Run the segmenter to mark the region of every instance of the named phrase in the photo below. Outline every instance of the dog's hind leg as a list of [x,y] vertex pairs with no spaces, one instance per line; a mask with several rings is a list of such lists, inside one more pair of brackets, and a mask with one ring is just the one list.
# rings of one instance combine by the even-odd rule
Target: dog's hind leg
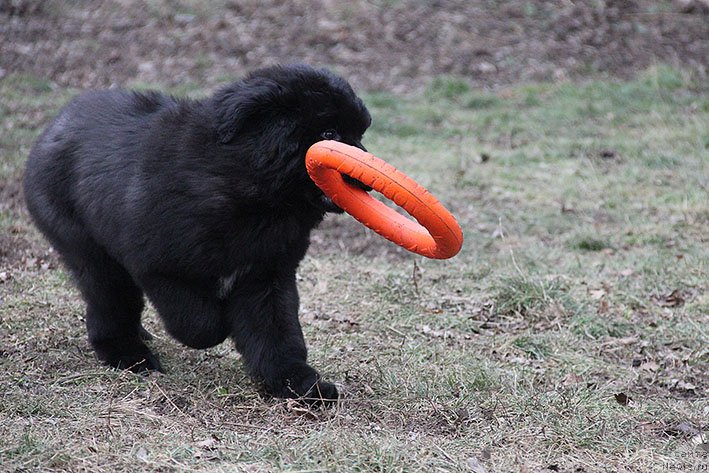
[[298,317],[298,309],[299,303],[295,277],[294,273],[277,277],[267,283],[248,281],[236,287],[230,298],[229,316],[233,325],[233,337],[237,350],[241,352],[250,375],[263,384],[268,394],[278,397],[303,399],[307,402],[315,404],[335,401],[338,397],[337,389],[333,384],[323,381],[317,371],[307,364],[307,351]]
[[[85,227],[77,216],[70,198],[73,194],[71,170],[67,166],[76,159],[63,148],[58,131],[53,135],[47,134],[32,152],[25,176],[25,192],[28,208],[38,226],[62,257],[66,266],[81,292],[86,303],[86,322],[89,340],[100,360],[114,367],[129,368],[135,371],[146,369],[161,369],[158,360],[141,340],[147,334],[139,323],[144,302],[142,293],[126,270],[89,236]],[[55,128],[62,122],[58,119]]]
[[141,326],[140,319],[144,305],[143,294],[126,270],[97,245],[89,241],[85,241],[81,246],[75,245],[72,251],[60,250],[86,302],[86,322],[89,340],[99,359],[111,366],[135,371],[154,370],[161,370],[159,360],[144,343],[146,331]]

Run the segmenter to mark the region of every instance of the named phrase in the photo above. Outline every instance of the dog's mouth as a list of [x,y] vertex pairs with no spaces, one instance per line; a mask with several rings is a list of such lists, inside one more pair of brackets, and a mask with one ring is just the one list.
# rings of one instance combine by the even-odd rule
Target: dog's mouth
[[338,206],[327,196],[323,194],[321,197],[321,205],[325,212],[331,213],[335,213],[340,214],[344,212],[344,210]]
[[374,189],[369,186],[354,178],[350,176],[345,174],[341,174],[343,178],[344,181],[349,184],[359,188],[367,192],[369,192]]
[[[326,212],[337,213],[342,213],[345,211],[336,204],[326,195],[322,193],[321,199],[321,203],[323,207]],[[342,174],[343,180],[347,183],[351,185],[359,188],[367,192],[371,191],[373,188],[365,184],[360,181],[345,174]]]
[[[325,212],[338,213],[342,213],[345,211],[336,204],[326,195],[322,193],[320,198],[322,207],[324,208]],[[373,190],[371,187],[356,179],[346,174],[341,174],[344,181],[348,184],[361,189],[368,193]],[[367,151],[360,141],[353,141],[355,142],[345,143],[358,148],[366,152]]]

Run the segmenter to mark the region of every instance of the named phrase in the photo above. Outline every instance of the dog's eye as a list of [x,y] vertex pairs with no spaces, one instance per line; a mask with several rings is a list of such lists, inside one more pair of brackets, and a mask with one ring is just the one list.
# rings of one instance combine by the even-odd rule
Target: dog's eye
[[340,137],[337,131],[333,129],[328,129],[321,134],[321,137],[326,140],[336,140],[340,138]]

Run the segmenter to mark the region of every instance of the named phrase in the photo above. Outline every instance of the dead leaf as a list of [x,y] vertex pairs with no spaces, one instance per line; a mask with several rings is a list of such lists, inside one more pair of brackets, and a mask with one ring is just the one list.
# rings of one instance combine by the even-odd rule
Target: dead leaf
[[614,150],[610,149],[605,149],[607,150],[602,150],[600,153],[600,157],[603,159],[609,159],[607,160],[615,159],[618,157],[618,153]]
[[474,457],[469,457],[467,460],[467,464],[471,471],[475,473],[486,473],[486,469],[478,459]]
[[606,347],[607,346],[616,346],[621,345],[619,346],[631,345],[636,343],[640,340],[634,336],[627,336],[629,337],[616,338],[612,338],[607,341],[602,343],[602,346]]
[[656,433],[661,432],[666,428],[663,424],[656,422],[641,422],[640,424],[640,428],[644,431]]
[[683,391],[695,391],[697,388],[694,384],[680,380],[676,379],[672,379],[671,381],[672,389]]
[[566,205],[566,203],[562,203],[561,206],[561,213],[575,213],[577,212],[575,208],[571,207]]
[[640,369],[647,371],[654,372],[658,371],[660,367],[656,362],[651,361],[647,361],[640,364]]
[[296,399],[286,399],[286,406],[287,410],[297,416],[316,421],[320,420],[319,416],[311,409]]
[[682,422],[677,425],[676,429],[680,432],[689,436],[693,436],[701,434],[701,431],[696,428],[689,423],[687,422]]
[[436,338],[447,338],[447,332],[444,330],[437,330],[432,328],[428,325],[423,325],[421,328],[422,333],[431,337]]
[[574,385],[579,384],[584,380],[581,376],[574,373],[568,373],[564,378],[561,383],[565,386],[570,386]]
[[628,277],[634,274],[634,270],[631,268],[628,268],[621,270],[619,274],[624,277]]
[[606,295],[606,291],[602,289],[600,289],[596,290],[590,291],[590,294],[593,300],[598,300],[602,298]]
[[597,310],[597,314],[601,315],[607,313],[609,310],[609,304],[607,299],[603,298],[599,300],[599,304]]
[[625,406],[629,405],[632,400],[632,398],[626,394],[621,392],[614,395],[616,401],[620,404]]
[[705,452],[709,452],[709,437],[705,434],[700,432],[689,440],[701,450]]
[[135,457],[139,460],[143,461],[144,462],[148,462],[149,459],[147,450],[143,447],[139,447],[135,454]]
[[679,289],[674,289],[671,293],[660,300],[659,305],[663,307],[677,307],[681,306],[685,303],[685,299]]
[[454,331],[433,329],[430,325],[423,325],[419,328],[423,334],[432,338],[438,338],[446,340],[452,339],[453,340],[470,340],[472,337],[468,334],[462,334]]
[[208,450],[212,450],[215,448],[218,441],[215,437],[211,437],[204,440],[197,442],[196,445],[197,447]]
[[465,422],[466,421],[470,418],[470,414],[467,408],[463,407],[458,409],[455,412],[456,418],[456,422],[461,423]]
[[682,422],[674,426],[664,429],[664,434],[671,437],[676,437],[691,438],[702,435],[701,431],[689,423],[687,422]]
[[639,342],[639,338],[635,336],[626,336],[628,337],[624,337],[616,339],[616,342],[621,345],[630,345],[635,344]]

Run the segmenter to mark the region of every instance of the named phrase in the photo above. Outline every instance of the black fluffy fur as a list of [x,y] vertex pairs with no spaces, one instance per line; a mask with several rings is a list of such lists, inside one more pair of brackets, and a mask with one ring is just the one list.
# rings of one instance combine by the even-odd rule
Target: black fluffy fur
[[188,347],[207,349],[231,336],[249,372],[272,396],[337,399],[336,386],[323,380],[306,361],[306,348],[298,318],[299,303],[295,272],[308,247],[311,230],[320,223],[326,211],[337,210],[308,177],[304,163],[305,152],[313,143],[328,138],[361,147],[360,140],[371,121],[368,111],[346,81],[325,70],[297,65],[264,68],[202,100],[179,99],[153,92],[114,90],[84,93],[65,107],[39,138],[30,155],[25,176],[25,196],[34,221],[61,256],[85,299],[88,337],[99,359],[112,366],[135,370],[162,370],[158,359],[144,343],[147,335],[140,323],[145,294],[155,306],[169,333]]

